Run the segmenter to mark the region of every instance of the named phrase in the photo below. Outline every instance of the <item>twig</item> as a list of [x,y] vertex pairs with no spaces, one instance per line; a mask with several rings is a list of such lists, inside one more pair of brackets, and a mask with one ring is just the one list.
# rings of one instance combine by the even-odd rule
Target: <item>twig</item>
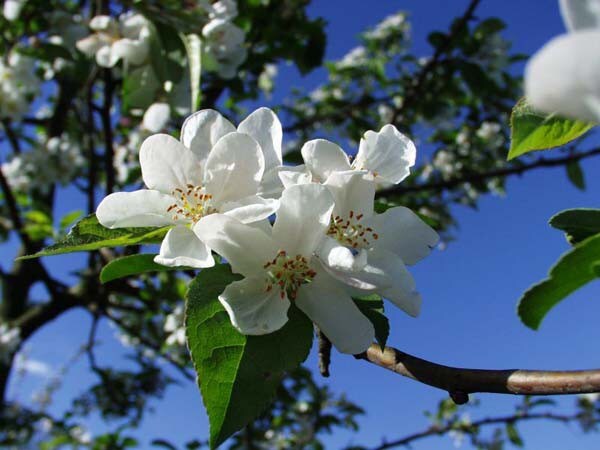
[[468,400],[468,394],[476,392],[524,395],[558,395],[600,392],[600,369],[575,371],[549,371],[527,370],[493,370],[458,368],[445,366],[416,357],[391,347],[386,347],[383,352],[377,344],[373,344],[367,351],[355,357],[366,361],[422,383],[431,386],[444,390],[451,394],[454,400],[457,394],[464,402]]
[[324,334],[319,328],[317,328],[318,346],[318,362],[320,374],[324,377],[329,377],[330,373],[329,368],[331,360],[331,354],[332,346],[331,342]]
[[113,192],[115,183],[114,154],[113,136],[111,118],[112,99],[114,88],[114,81],[110,69],[105,69],[103,76],[104,80],[104,95],[103,104],[101,110],[101,116],[104,135],[105,146],[104,161],[104,167],[106,174],[106,195],[107,195]]
[[513,175],[519,175],[534,169],[560,166],[579,161],[593,156],[600,155],[600,148],[592,150],[576,153],[560,158],[555,158],[551,159],[541,158],[533,162],[516,166],[502,168],[486,172],[474,173],[465,173],[462,177],[436,182],[410,186],[404,186],[400,185],[378,191],[376,197],[382,197],[394,195],[399,195],[416,192],[426,192],[441,191],[455,187],[463,184],[483,181],[491,178],[502,177]]
[[0,168],[0,185],[13,227],[13,228],[18,234],[25,247],[27,252],[30,252],[33,248],[31,240],[25,231],[24,227],[14,195],[1,167]]
[[20,154],[21,152],[20,144],[18,138],[15,133],[11,126],[9,119],[2,119],[2,124],[6,135],[8,139],[15,154]]

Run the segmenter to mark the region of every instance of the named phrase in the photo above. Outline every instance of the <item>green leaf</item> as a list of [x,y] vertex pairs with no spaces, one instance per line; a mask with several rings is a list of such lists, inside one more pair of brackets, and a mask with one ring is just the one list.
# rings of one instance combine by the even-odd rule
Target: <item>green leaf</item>
[[511,116],[511,145],[507,160],[510,160],[532,151],[547,149],[564,145],[580,137],[596,125],[595,124],[567,119],[554,114],[547,115],[534,111],[524,97],[514,106]]
[[308,357],[313,337],[313,324],[293,304],[289,311],[289,321],[282,329],[270,334],[258,336],[246,336],[241,334],[232,326],[228,315],[217,298],[229,283],[241,279],[232,274],[228,265],[218,265],[211,268],[202,270],[190,285],[187,296],[186,321],[188,344],[197,373],[202,397],[208,413],[210,425],[210,447],[215,448],[233,434],[258,416],[270,403],[286,371],[296,368]]
[[151,272],[159,272],[179,270],[193,270],[192,268],[179,266],[175,267],[165,266],[154,262],[155,254],[136,254],[114,259],[104,266],[100,274],[100,279],[102,283],[106,283],[118,279],[134,275]]
[[591,237],[579,243],[561,257],[550,271],[548,278],[533,286],[523,294],[518,305],[518,314],[525,325],[533,329],[538,329],[542,321],[550,310],[567,296],[597,277],[593,267],[600,262],[600,234]]
[[382,298],[378,295],[374,294],[367,296],[353,299],[360,310],[371,322],[375,329],[375,335],[378,343],[382,349],[385,348],[386,343],[389,336],[390,328],[389,322],[384,313],[384,304]]
[[162,89],[161,84],[151,66],[147,65],[130,71],[124,78],[122,88],[123,108],[127,111],[134,108],[145,109],[152,104],[155,100],[157,92]]
[[575,244],[586,239],[591,236],[600,233],[600,209],[582,208],[565,210],[558,213],[551,218],[549,222],[551,226],[565,232],[567,239],[571,244]]
[[518,431],[513,423],[508,422],[506,425],[506,430],[507,436],[510,442],[514,445],[518,447],[523,447],[523,442]]
[[78,219],[83,215],[83,211],[81,210],[75,210],[68,213],[62,217],[59,223],[59,227],[61,231],[66,230],[66,228]]
[[112,229],[106,228],[99,224],[94,213],[84,218],[76,224],[65,238],[51,245],[32,255],[27,255],[17,259],[27,259],[76,252],[96,250],[101,248],[145,244],[156,244],[161,242],[169,227],[155,228],[146,227],[134,228],[124,228]]
[[566,165],[566,170],[568,178],[574,186],[583,191],[586,189],[584,174],[578,161],[573,161]]
[[193,112],[198,110],[200,106],[201,94],[200,88],[201,78],[201,69],[202,51],[201,38],[196,34],[190,34],[188,35],[182,35],[181,37],[185,45],[190,73],[191,101],[191,111]]

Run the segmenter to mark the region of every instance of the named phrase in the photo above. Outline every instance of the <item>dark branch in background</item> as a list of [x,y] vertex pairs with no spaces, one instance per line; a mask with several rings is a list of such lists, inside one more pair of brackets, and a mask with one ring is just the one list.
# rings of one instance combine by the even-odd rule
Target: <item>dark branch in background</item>
[[104,162],[104,167],[106,174],[106,195],[113,193],[115,182],[114,157],[113,130],[112,129],[111,116],[112,100],[114,89],[114,81],[110,69],[105,69],[103,74],[104,86],[104,95],[103,104],[101,110],[101,117],[104,134],[105,145]]
[[320,372],[323,377],[329,377],[330,373],[329,368],[331,360],[331,354],[332,346],[331,342],[324,334],[321,330],[317,328],[318,345],[319,367]]
[[4,197],[4,201],[8,209],[9,215],[13,225],[13,229],[17,232],[27,252],[30,252],[33,248],[30,238],[24,230],[23,222],[22,222],[16,200],[1,167],[0,168],[0,186]]
[[10,143],[14,153],[17,154],[21,153],[21,150],[18,138],[16,134],[12,128],[9,119],[2,119],[2,124],[4,128],[5,133]]
[[378,191],[376,197],[392,196],[418,192],[437,192],[456,187],[466,183],[471,183],[484,181],[492,178],[519,175],[532,170],[540,168],[547,168],[561,166],[595,156],[600,154],[600,148],[592,150],[570,154],[564,157],[551,159],[541,158],[533,162],[520,165],[502,168],[486,172],[476,173],[464,173],[460,177],[437,182],[421,184],[410,186],[399,185]]
[[445,366],[416,357],[391,347],[386,347],[383,352],[377,344],[373,344],[367,351],[355,357],[366,361],[422,383],[447,391],[455,402],[460,404],[468,402],[468,393],[490,393],[524,395],[555,395],[589,393],[600,392],[600,369],[576,371],[545,371],[512,369],[508,370],[493,370],[458,368]]
[[434,436],[442,436],[453,430],[466,432],[473,431],[482,426],[505,424],[513,424],[520,421],[543,420],[565,423],[565,424],[578,421],[581,417],[580,414],[568,415],[562,415],[551,413],[517,413],[517,414],[505,416],[486,418],[467,424],[458,424],[452,423],[445,425],[433,425],[425,430],[420,432],[414,433],[399,439],[386,442],[370,450],[384,450],[404,446],[409,446],[415,441]]
[[440,62],[445,54],[451,52],[455,40],[458,34],[467,26],[468,22],[474,18],[475,11],[481,2],[481,0],[471,0],[467,8],[461,17],[455,22],[446,38],[436,49],[433,55],[423,67],[417,75],[413,84],[404,97],[402,106],[394,110],[390,123],[402,122],[401,112],[411,108],[416,100],[418,100],[425,88],[428,79]]

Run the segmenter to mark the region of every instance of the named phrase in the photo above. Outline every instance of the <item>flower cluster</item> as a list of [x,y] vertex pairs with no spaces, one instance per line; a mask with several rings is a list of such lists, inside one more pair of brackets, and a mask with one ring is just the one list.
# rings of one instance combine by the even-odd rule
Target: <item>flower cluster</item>
[[18,348],[21,342],[20,333],[20,329],[8,326],[5,322],[0,325],[0,362],[7,363]]
[[7,59],[0,59],[0,118],[9,118],[13,120],[18,120],[28,111],[30,102],[39,90],[40,82],[39,78],[35,75],[35,64],[34,60],[15,51],[10,53]]
[[[164,265],[203,268],[215,265],[212,251],[224,258],[243,279],[230,284],[219,297],[234,326],[243,334],[258,335],[278,331],[288,320],[287,313],[292,301],[314,322],[341,352],[355,354],[364,351],[374,340],[374,327],[353,302],[353,298],[378,293],[414,317],[419,313],[421,298],[406,267],[424,258],[438,242],[438,234],[408,208],[394,207],[379,215],[373,210],[377,186],[397,184],[409,175],[416,156],[414,144],[390,124],[377,131],[366,131],[353,161],[337,144],[321,139],[309,141],[301,148],[304,164],[294,167],[282,165],[282,127],[276,115],[268,108],[259,108],[236,127],[216,111],[202,110],[189,117],[182,127],[180,141],[162,133],[148,137],[141,146],[140,161],[143,179],[148,189],[110,194],[97,208],[98,221],[106,227],[170,226],[154,261]],[[174,317],[167,326],[175,341],[179,339]]]
[[126,64],[141,65],[147,58],[149,53],[151,32],[149,23],[142,15],[129,12],[121,15],[117,20],[109,16],[104,15],[96,16],[90,21],[89,26],[94,33],[83,39],[77,41],[77,48],[88,57],[95,57],[98,66],[109,68],[115,66],[121,58]]

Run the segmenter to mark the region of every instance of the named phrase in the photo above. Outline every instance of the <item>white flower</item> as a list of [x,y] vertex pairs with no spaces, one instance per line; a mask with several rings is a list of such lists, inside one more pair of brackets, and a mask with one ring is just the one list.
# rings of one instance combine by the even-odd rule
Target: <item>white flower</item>
[[560,0],[561,11],[569,33],[554,38],[533,56],[526,67],[525,76],[525,93],[532,106],[540,111],[548,113],[556,113],[576,119],[596,122],[600,120],[600,0]]
[[291,300],[321,329],[339,351],[354,354],[364,351],[373,341],[374,329],[369,320],[362,314],[342,285],[327,274],[314,254],[329,227],[332,212],[334,205],[332,197],[325,186],[314,184],[291,186],[283,192],[280,207],[273,227],[260,228],[243,224],[230,217],[216,214],[200,219],[193,230],[230,263],[233,271],[243,275],[245,279],[230,284],[219,297],[233,324],[241,333],[255,335],[266,334],[280,329],[288,320],[287,313]]
[[[263,107],[256,110],[239,124],[237,131],[249,135],[260,145],[264,158],[264,172],[258,194],[270,198],[277,197],[281,194],[282,186],[278,176],[278,172],[282,164],[282,144],[283,132],[281,124],[277,116],[272,110]],[[235,126],[229,121],[216,111],[207,109],[195,113],[188,118],[183,125],[181,138],[184,144],[203,160],[212,146],[222,136],[230,132],[236,131]]]
[[341,60],[335,63],[336,68],[341,69],[345,69],[357,67],[363,65],[367,62],[367,52],[365,46],[357,46],[349,51]]
[[170,333],[166,340],[166,345],[175,345],[184,346],[186,342],[186,334],[184,324],[184,311],[182,305],[178,305],[171,314],[167,315],[165,321],[163,328],[165,332]]
[[202,28],[202,34],[204,38],[203,47],[205,52],[212,57],[212,61],[209,61],[208,67],[218,72],[220,76],[227,79],[232,78],[236,75],[238,67],[244,62],[247,56],[247,51],[244,46],[245,34],[243,30],[227,20],[220,18],[214,18]]
[[220,120],[209,121],[218,112],[212,111],[200,111],[185,122],[181,132],[182,143],[167,134],[157,134],[149,137],[143,142],[140,152],[140,163],[143,179],[148,189],[131,192],[112,193],[98,205],[97,216],[100,223],[109,228],[176,225],[167,232],[156,259],[157,263],[169,266],[209,267],[215,264],[209,247],[196,237],[189,227],[205,216],[218,212],[228,214],[246,223],[262,220],[274,213],[278,205],[277,200],[268,200],[256,195],[264,173],[265,159],[260,145],[248,134],[226,130]]
[[389,184],[398,184],[410,174],[410,168],[415,164],[416,154],[416,149],[413,142],[407,137],[401,133],[393,125],[389,124],[381,128],[380,132],[367,131],[361,140],[356,158],[351,164],[349,157],[338,145],[323,139],[318,139],[307,142],[301,150],[305,165],[294,168],[287,168],[280,170],[280,177],[285,186],[308,182],[324,182],[334,172],[351,170],[368,171],[376,183]]
[[6,20],[11,21],[16,20],[19,16],[27,0],[5,0],[3,7],[3,14]]
[[28,57],[24,56],[14,50],[10,54],[7,62],[4,58],[0,60],[0,117],[4,118],[8,117],[14,120],[18,120],[29,110],[29,99],[33,97],[39,91],[40,81],[35,74],[35,61]]
[[10,327],[5,322],[0,325],[0,361],[7,364],[11,357],[18,348],[20,344],[21,340],[20,335],[20,329],[16,327]]
[[95,56],[98,66],[109,68],[115,66],[121,58],[128,64],[141,65],[148,57],[150,45],[150,27],[148,21],[140,14],[127,13],[120,16],[118,22],[110,16],[95,16],[90,22],[89,26],[95,33],[77,42],[76,46],[83,53],[90,57]]
[[422,297],[415,291],[415,283],[405,265],[412,265],[427,256],[439,240],[438,234],[409,209],[404,207],[392,207],[382,214],[374,214],[375,184],[358,171],[336,172],[328,178],[325,184],[331,192],[335,201],[332,221],[327,231],[328,239],[324,240],[318,251],[319,256],[331,275],[364,293],[376,292],[396,305],[412,316],[418,316]]
[[479,129],[477,130],[476,135],[480,138],[484,140],[490,140],[498,135],[501,129],[501,124],[494,122],[484,121],[481,125]]
[[170,108],[169,104],[161,102],[151,104],[144,114],[142,124],[145,129],[153,133],[157,133],[163,130],[167,125],[170,119]]
[[406,33],[410,30],[410,24],[406,20],[406,15],[403,11],[395,14],[388,16],[373,29],[365,33],[365,37],[372,39],[385,39],[391,36],[393,32],[400,31]]
[[220,0],[209,5],[208,8],[209,18],[214,19],[233,20],[238,14],[237,2],[234,0]]

